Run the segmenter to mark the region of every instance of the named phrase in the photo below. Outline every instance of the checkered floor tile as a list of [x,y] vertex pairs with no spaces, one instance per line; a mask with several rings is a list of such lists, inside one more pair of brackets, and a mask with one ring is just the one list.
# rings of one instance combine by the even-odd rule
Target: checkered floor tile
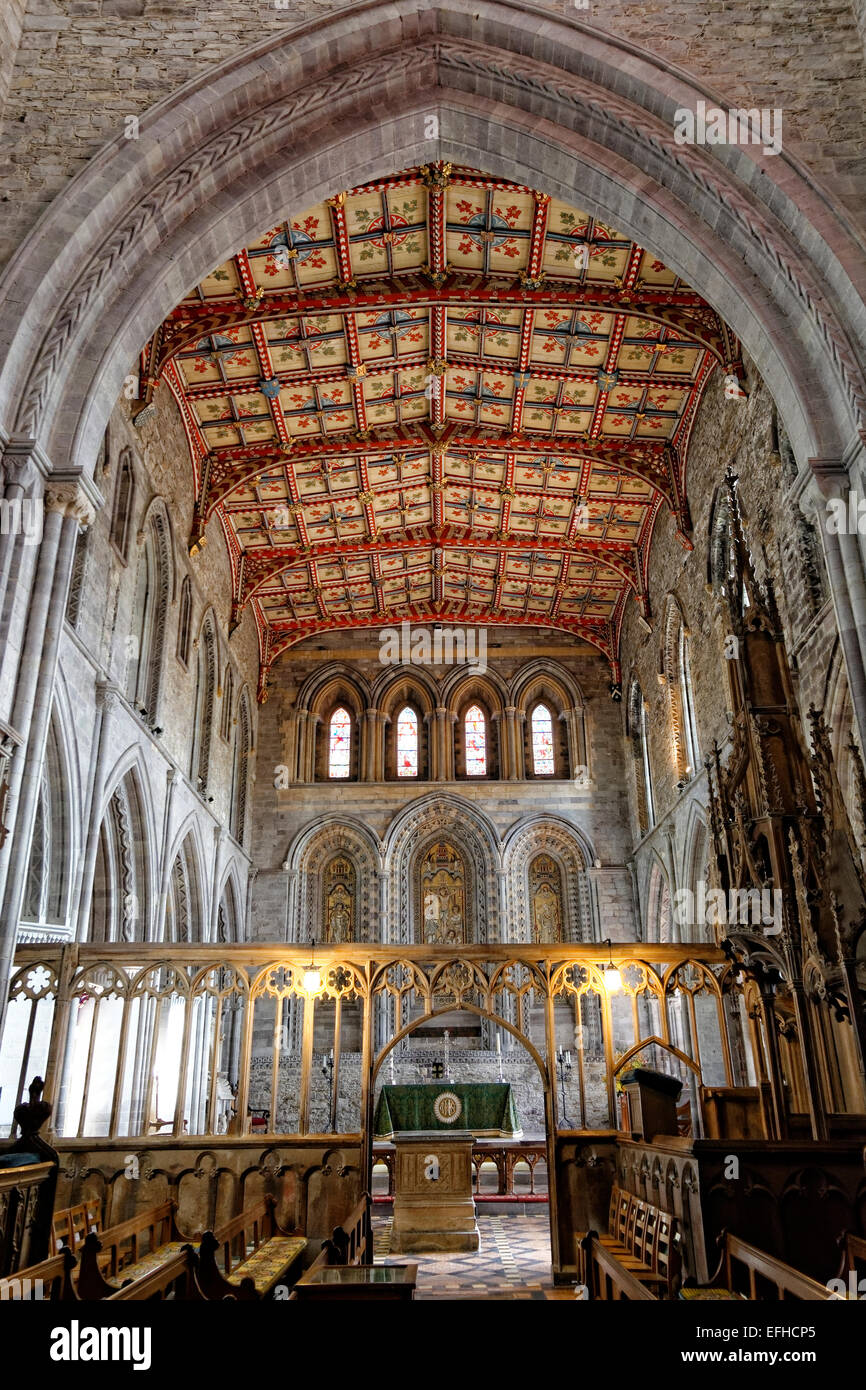
[[416,1299],[545,1299],[553,1296],[548,1212],[546,1208],[533,1214],[481,1216],[478,1223],[482,1246],[477,1252],[464,1254],[436,1253],[407,1256],[390,1254],[391,1217],[380,1218],[374,1222],[374,1250],[377,1263],[404,1263],[409,1259],[419,1265]]

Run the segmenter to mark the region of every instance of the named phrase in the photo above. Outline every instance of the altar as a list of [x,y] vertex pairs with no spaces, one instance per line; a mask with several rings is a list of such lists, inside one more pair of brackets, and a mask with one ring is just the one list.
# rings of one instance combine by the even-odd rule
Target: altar
[[507,1083],[455,1083],[444,1081],[430,1084],[404,1085],[383,1085],[377,1105],[374,1122],[374,1136],[379,1139],[392,1139],[396,1134],[414,1131],[431,1132],[465,1131],[475,1138],[497,1138],[520,1139],[522,1134],[511,1086]]

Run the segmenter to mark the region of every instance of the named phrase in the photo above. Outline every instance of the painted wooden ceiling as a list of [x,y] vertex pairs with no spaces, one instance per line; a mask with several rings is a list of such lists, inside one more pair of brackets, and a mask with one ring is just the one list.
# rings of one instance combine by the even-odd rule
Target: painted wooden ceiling
[[261,649],[261,699],[275,658],[300,640],[333,629],[377,628],[409,621],[542,627],[568,631],[603,652],[617,681],[620,627],[630,595],[648,616],[645,571],[658,510],[668,507],[687,546],[690,526],[685,487],[686,449],[697,405],[713,367],[740,376],[739,345],[710,306],[648,251],[588,214],[531,189],[446,165],[432,165],[346,192],[273,226],[205,279],[177,306],[148,345],[142,362],[146,401],[164,376],[181,408],[192,457],[197,500],[191,548],[195,551],[213,514],[222,519],[232,564],[234,625],[248,605],[255,614]]

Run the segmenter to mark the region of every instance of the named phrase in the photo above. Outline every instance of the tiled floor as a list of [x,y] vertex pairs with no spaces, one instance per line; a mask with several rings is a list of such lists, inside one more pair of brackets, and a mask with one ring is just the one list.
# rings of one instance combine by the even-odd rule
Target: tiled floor
[[376,1263],[418,1263],[417,1296],[418,1300],[515,1299],[544,1299],[574,1296],[571,1290],[554,1290],[552,1285],[548,1211],[546,1207],[528,1215],[482,1215],[478,1221],[482,1247],[476,1253],[452,1254],[390,1255],[391,1216],[374,1221],[374,1247]]

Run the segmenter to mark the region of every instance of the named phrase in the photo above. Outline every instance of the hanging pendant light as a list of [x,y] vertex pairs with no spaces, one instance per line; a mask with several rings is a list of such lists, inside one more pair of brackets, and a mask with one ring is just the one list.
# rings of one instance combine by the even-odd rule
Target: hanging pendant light
[[603,968],[602,973],[604,982],[606,989],[609,994],[619,991],[622,987],[622,982],[619,969],[614,964],[612,960],[611,949],[611,939],[607,939],[606,944],[608,948],[609,961]]
[[311,943],[311,961],[303,970],[303,986],[305,994],[309,997],[315,997],[323,993],[323,985],[321,971],[314,961],[315,939]]

